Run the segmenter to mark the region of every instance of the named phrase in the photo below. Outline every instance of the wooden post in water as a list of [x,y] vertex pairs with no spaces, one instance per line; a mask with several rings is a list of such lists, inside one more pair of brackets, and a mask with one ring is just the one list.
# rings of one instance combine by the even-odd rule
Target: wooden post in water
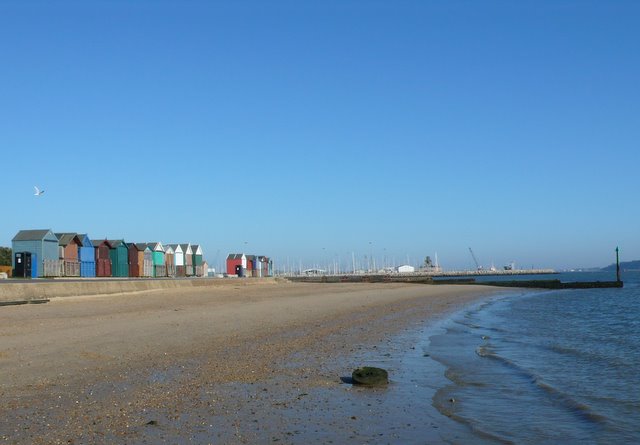
[[616,247],[616,272],[617,282],[620,282],[620,273],[619,256],[619,249],[620,248]]

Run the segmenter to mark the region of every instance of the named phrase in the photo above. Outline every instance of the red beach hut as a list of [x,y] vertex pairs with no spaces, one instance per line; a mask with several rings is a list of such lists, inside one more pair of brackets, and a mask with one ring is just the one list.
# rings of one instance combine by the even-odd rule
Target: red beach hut
[[92,241],[95,249],[96,273],[97,277],[112,277],[110,251],[113,247],[106,239],[102,241]]

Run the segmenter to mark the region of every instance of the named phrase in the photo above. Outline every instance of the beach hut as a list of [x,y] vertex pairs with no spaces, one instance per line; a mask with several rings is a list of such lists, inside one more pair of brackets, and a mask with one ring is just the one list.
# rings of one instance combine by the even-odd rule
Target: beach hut
[[10,271],[9,276],[19,278],[38,278],[38,273],[37,260],[36,255],[26,251],[24,252],[13,252],[12,258],[13,268],[9,267]]
[[256,258],[256,275],[254,276],[262,277],[271,276],[271,261],[268,257],[259,255]]
[[178,244],[168,244],[167,247],[171,247],[173,251],[173,262],[175,270],[175,276],[180,277],[185,277],[185,265],[184,254],[182,249],[182,245]]
[[204,277],[206,277],[213,276],[215,271],[216,270],[212,269],[210,270],[208,263],[206,260],[204,260],[202,265],[204,272]]
[[194,275],[200,277],[205,276],[206,270],[203,270],[203,253],[202,249],[200,245],[191,245],[192,253],[193,258],[192,262],[194,269]]
[[261,277],[265,276],[264,271],[264,267],[263,262],[264,256],[256,255],[255,260],[255,267],[253,276],[257,277]]
[[164,247],[166,272],[166,276],[171,277],[175,277],[176,275],[175,256],[175,252],[171,245],[165,245]]
[[147,245],[150,249],[152,253],[153,265],[153,277],[166,277],[165,250],[163,246],[160,242],[153,242],[151,243],[147,243]]
[[58,240],[54,233],[49,229],[39,229],[35,230],[22,230],[17,233],[12,240],[12,251],[14,254],[12,260],[12,268],[15,269],[15,259],[16,253],[29,252],[31,259],[32,277],[57,276],[61,275],[58,246]]
[[247,268],[247,258],[245,254],[229,254],[226,261],[227,269],[227,274],[230,275],[245,276],[245,272]]
[[266,264],[267,270],[267,276],[272,276],[274,275],[273,266],[273,261],[271,258],[267,258],[267,266]]
[[69,277],[80,277],[79,249],[82,245],[82,242],[76,233],[55,233],[58,240],[59,248],[59,259],[62,263],[63,275]]
[[140,249],[136,243],[128,243],[128,251],[129,273],[129,277],[141,277],[143,270],[144,255],[143,250]]
[[96,273],[96,277],[111,277],[112,273],[110,253],[111,245],[107,239],[99,241],[92,241],[94,248],[95,253]]
[[109,253],[111,261],[111,271],[113,277],[129,277],[128,251],[128,247],[124,240],[108,240],[109,244],[111,245]]
[[188,243],[186,244],[180,244],[184,257],[185,276],[194,276],[193,259],[193,254],[191,245]]
[[137,246],[143,255],[142,270],[142,277],[154,277],[153,253],[150,247],[147,243],[137,243]]
[[273,274],[273,261],[270,257],[263,256],[262,259],[263,272],[263,276],[272,276]]
[[95,250],[91,241],[87,234],[77,234],[81,244],[78,247],[78,259],[80,263],[80,277],[95,277],[96,273],[95,262]]
[[254,255],[246,255],[246,276],[250,277],[254,277],[257,276],[256,267],[256,256]]

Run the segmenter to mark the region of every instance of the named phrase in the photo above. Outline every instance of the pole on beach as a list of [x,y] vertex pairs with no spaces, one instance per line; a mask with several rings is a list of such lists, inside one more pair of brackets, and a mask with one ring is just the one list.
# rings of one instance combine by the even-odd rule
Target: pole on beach
[[619,249],[617,246],[615,250],[616,252],[616,272],[617,282],[620,282],[620,274],[619,255]]

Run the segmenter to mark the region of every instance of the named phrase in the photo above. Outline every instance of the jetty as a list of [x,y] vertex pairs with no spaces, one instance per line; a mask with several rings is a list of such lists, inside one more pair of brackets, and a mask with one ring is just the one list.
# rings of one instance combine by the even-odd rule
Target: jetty
[[574,282],[562,282],[559,280],[519,280],[497,281],[482,281],[478,282],[474,279],[466,279],[464,280],[434,280],[432,284],[476,284],[500,287],[534,288],[541,289],[583,289],[606,288],[623,288],[623,281],[596,281]]

